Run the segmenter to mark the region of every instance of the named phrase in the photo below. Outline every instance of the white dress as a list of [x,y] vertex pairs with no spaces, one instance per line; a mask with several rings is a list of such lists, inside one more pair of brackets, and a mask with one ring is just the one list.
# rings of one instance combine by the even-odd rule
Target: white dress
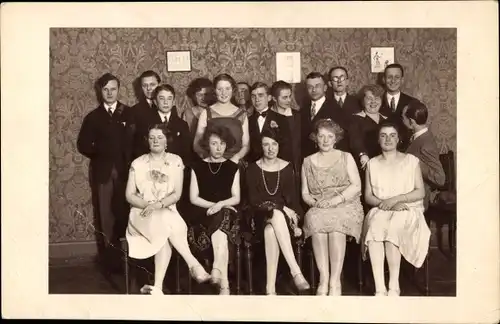
[[[173,225],[187,227],[184,221],[178,212],[175,203],[167,208],[158,209],[152,212],[150,216],[143,218],[140,214],[143,210],[135,207],[131,207],[126,235],[129,248],[129,256],[138,259],[145,259],[154,255],[166,244],[168,239],[172,232]],[[140,196],[147,201],[151,202],[155,202],[160,200],[172,193],[174,188],[175,177],[182,174],[184,166],[181,158],[174,154],[166,153],[163,163],[159,169],[152,168],[150,164],[150,155],[146,154],[139,157],[132,162],[131,167],[134,171],[135,182],[138,194]]]
[[[370,210],[365,219],[363,256],[366,260],[367,245],[369,241],[389,241],[399,248],[400,252],[405,259],[415,267],[420,268],[424,261],[428,251],[431,232],[425,220],[423,200],[410,203],[406,203],[410,210],[400,211],[385,211],[375,207]],[[415,176],[415,171],[419,162],[418,158],[410,154],[406,154],[406,156],[397,167],[385,165],[379,161],[381,156],[372,158],[368,163],[369,173],[368,175],[374,196],[383,200],[402,194],[406,194],[414,190]]]

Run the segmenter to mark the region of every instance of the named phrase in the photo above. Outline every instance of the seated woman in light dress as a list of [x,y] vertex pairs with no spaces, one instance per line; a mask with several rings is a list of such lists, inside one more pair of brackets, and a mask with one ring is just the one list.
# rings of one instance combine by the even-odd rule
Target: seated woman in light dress
[[[430,232],[423,214],[424,209],[423,200],[425,192],[418,158],[410,154],[406,154],[398,151],[399,136],[396,124],[388,122],[382,122],[378,135],[378,141],[383,153],[371,159],[367,164],[366,177],[365,200],[367,204],[373,207],[366,216],[363,239],[363,255],[366,259],[366,249],[368,250],[374,278],[376,291],[375,296],[400,296],[399,279],[401,256],[414,266],[420,269],[425,259],[429,246]],[[389,283],[387,292],[384,276],[384,261],[387,257],[390,275]]]
[[191,177],[190,192],[191,210],[188,222],[190,226],[188,237],[191,246],[206,259],[211,258],[208,254],[213,253],[213,261],[211,274],[212,282],[219,287],[220,295],[230,295],[230,290],[228,276],[229,257],[240,239],[240,215],[235,208],[240,202],[240,176],[237,164],[223,157],[226,148],[231,148],[235,142],[227,128],[219,126],[209,126],[206,130],[200,144],[208,152],[209,157],[194,163]]
[[304,230],[305,238],[312,236],[312,244],[314,255],[320,276],[316,295],[341,295],[341,274],[344,262],[346,247],[346,240],[351,237],[359,244],[364,215],[360,197],[361,193],[361,181],[357,166],[351,154],[334,148],[334,145],[342,139],[343,129],[330,119],[322,119],[316,122],[312,136],[318,145],[319,151],[305,158],[302,167],[302,197],[304,201],[310,208],[305,215]]
[[248,166],[246,180],[251,211],[250,226],[254,243],[264,240],[266,261],[266,271],[267,275],[266,290],[266,295],[275,295],[276,277],[280,252],[282,253],[290,269],[290,273],[296,286],[299,291],[309,290],[310,286],[303,276],[294,254],[292,246],[292,239],[298,239],[302,234],[299,225],[299,221],[302,216],[302,211],[296,189],[293,164],[278,158],[279,146],[279,132],[272,128],[263,130],[261,141],[263,152],[263,157]]
[[129,257],[137,259],[146,259],[154,255],[155,272],[154,274],[154,286],[146,285],[141,289],[141,293],[158,294],[163,294],[162,288],[166,272],[172,253],[172,245],[189,266],[191,276],[199,283],[209,280],[210,276],[192,254],[188,245],[186,224],[177,211],[176,204],[180,198],[183,181],[183,170],[184,166],[181,158],[174,154],[166,152],[168,131],[161,125],[153,125],[149,131],[148,138],[150,153],[142,155],[134,160],[131,165],[126,190],[126,198],[131,207],[126,235],[129,248]]

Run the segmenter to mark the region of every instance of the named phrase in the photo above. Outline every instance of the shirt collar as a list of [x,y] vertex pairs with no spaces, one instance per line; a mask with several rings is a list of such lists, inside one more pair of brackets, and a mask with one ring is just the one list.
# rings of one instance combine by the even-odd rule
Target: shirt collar
[[171,112],[172,114],[171,110],[169,113],[164,113],[159,110],[158,111],[158,112],[160,116],[162,121],[164,121],[166,115],[167,119],[167,121],[169,121],[171,116]]
[[347,92],[346,92],[341,96],[337,96],[335,93],[334,96],[335,101],[337,101],[338,102],[341,97],[344,104],[347,96]]
[[387,99],[390,105],[390,102],[393,96],[396,102],[396,104],[399,100],[401,93],[401,92],[400,90],[397,94],[393,95],[392,95],[388,93],[387,94]]
[[320,109],[324,102],[325,102],[326,98],[324,95],[323,97],[317,100],[318,101],[313,101],[312,99],[311,103],[311,107],[312,107],[312,103],[314,102],[316,103],[316,107],[314,108],[319,109]]
[[[283,114],[281,115],[288,116],[293,116],[292,109],[293,108],[287,108]],[[279,114],[282,114],[279,111],[277,106],[274,106],[270,109],[273,111]]]
[[117,101],[115,102],[111,105],[109,105],[106,103],[104,103],[104,107],[108,112],[111,107],[111,111],[114,112],[116,109],[117,105]]
[[414,132],[413,139],[414,140],[428,131],[428,128],[426,127],[420,130],[415,133]]
[[[362,111],[355,114],[356,115],[362,117],[366,117],[368,116],[365,111]],[[386,119],[388,118],[380,113],[378,113],[380,117],[384,118],[382,119]]]

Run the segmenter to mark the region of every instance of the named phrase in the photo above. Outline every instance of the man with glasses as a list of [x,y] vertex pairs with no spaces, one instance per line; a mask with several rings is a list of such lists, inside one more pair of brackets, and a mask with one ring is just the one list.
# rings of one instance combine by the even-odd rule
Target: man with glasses
[[403,124],[402,112],[404,107],[408,105],[411,101],[417,99],[407,94],[401,92],[401,87],[404,81],[404,68],[399,64],[396,63],[390,64],[385,68],[383,79],[386,91],[382,99],[382,106],[380,110],[381,114],[388,117],[388,119],[396,123],[399,127],[403,149],[407,146],[411,135],[407,128]]
[[348,73],[346,68],[341,66],[337,66],[332,68],[331,68],[328,74],[330,79],[329,84],[333,90],[334,108],[339,109],[347,115],[350,116],[361,111],[362,110],[360,106],[359,102],[355,95],[348,94],[349,78]]
[[328,74],[330,81],[328,82],[333,91],[332,99],[332,106],[337,116],[337,121],[339,124],[345,131],[343,139],[336,145],[337,148],[344,151],[350,152],[349,135],[347,131],[350,127],[352,116],[362,110],[358,100],[355,96],[348,93],[349,79],[347,69],[341,66],[336,66],[331,68]]
[[346,138],[347,125],[342,113],[337,109],[334,108],[334,104],[332,99],[326,96],[327,86],[327,82],[325,76],[318,72],[310,72],[306,78],[306,85],[309,99],[300,110],[301,116],[301,141],[302,157],[304,158],[316,152],[317,152],[317,145],[310,137],[316,122],[321,119],[331,119],[341,127],[344,129],[344,137],[340,142],[335,145],[337,149],[348,151],[348,142]]

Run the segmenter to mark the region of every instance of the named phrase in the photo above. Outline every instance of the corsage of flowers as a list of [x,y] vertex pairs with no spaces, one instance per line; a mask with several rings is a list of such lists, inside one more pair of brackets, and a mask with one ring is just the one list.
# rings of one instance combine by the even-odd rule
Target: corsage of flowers
[[278,128],[279,126],[273,119],[270,123],[270,127],[273,128]]

